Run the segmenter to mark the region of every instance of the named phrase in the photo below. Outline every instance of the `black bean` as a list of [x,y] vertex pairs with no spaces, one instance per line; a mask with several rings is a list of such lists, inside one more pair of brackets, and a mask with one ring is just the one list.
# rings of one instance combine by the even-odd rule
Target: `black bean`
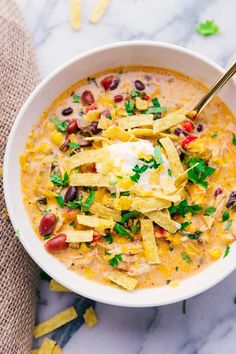
[[67,190],[65,194],[64,199],[65,203],[67,203],[67,202],[75,200],[75,199],[77,196],[77,188],[73,186],[70,186]]
[[115,90],[118,86],[120,82],[120,79],[119,78],[115,78],[112,83],[110,87],[110,90]]
[[230,195],[226,205],[227,208],[231,208],[235,206],[236,202],[236,193],[234,190]]
[[66,108],[62,111],[62,115],[65,116],[66,116],[70,115],[73,111],[74,110],[70,107],[67,108]]
[[174,134],[178,136],[182,135],[180,134],[186,135],[185,131],[182,129],[178,127],[174,130]]
[[142,91],[145,90],[145,86],[143,82],[140,80],[136,80],[135,83],[135,87],[138,91]]
[[200,122],[197,126],[197,128],[196,128],[198,132],[202,132],[203,130],[203,126]]
[[91,132],[95,135],[99,134],[101,131],[102,130],[98,128],[98,123],[97,121],[93,121],[90,126],[91,126],[90,131],[91,129]]

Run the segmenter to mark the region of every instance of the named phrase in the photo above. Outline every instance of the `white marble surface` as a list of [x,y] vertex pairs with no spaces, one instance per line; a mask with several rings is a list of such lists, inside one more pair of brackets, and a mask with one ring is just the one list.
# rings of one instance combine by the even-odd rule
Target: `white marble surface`
[[[216,61],[219,65],[226,66],[236,58],[235,36],[236,28],[235,16],[236,8],[236,0],[111,0],[111,4],[102,22],[97,25],[90,24],[87,19],[95,0],[83,0],[83,22],[82,29],[76,33],[72,31],[69,24],[69,11],[68,0],[16,0],[23,12],[33,38],[42,77],[44,77],[64,61],[85,50],[106,43],[125,40],[145,39],[169,42],[193,49]],[[187,301],[187,309],[186,314],[182,314],[182,303],[157,308],[143,309],[136,309],[118,308],[97,303],[96,307],[99,323],[91,331],[82,326],[63,349],[63,354],[129,354],[213,354],[236,353],[236,306],[233,301],[236,294],[236,272],[212,289],[198,296]],[[74,301],[75,296],[67,294],[56,294],[49,291],[47,282],[41,282],[40,295],[41,299],[38,308],[38,319],[43,320],[63,309]],[[195,33],[196,22],[213,18],[221,28],[221,33],[216,36],[205,38]]]

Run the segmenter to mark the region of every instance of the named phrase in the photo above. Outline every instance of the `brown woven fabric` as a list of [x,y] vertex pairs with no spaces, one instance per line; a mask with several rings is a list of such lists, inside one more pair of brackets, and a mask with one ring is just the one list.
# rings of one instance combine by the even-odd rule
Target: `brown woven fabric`
[[[2,182],[1,177],[0,196],[0,208],[1,212],[0,219],[0,354],[25,354],[30,353],[35,312],[38,268],[26,253],[20,243],[15,234],[5,211]],[[0,162],[2,165],[3,159],[4,151],[10,129],[15,118],[21,106],[35,86],[38,80],[38,74],[32,49],[30,40],[25,29],[24,22],[15,3],[11,0],[0,0]]]

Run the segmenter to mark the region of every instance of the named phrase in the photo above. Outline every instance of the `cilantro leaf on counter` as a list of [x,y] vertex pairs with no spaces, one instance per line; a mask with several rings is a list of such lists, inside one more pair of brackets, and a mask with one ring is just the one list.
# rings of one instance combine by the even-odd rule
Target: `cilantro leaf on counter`
[[173,205],[168,208],[170,209],[168,209],[171,215],[177,213],[182,216],[184,216],[188,213],[191,213],[192,215],[196,215],[197,212],[202,210],[202,208],[197,204],[193,205],[189,205],[186,200],[184,200],[177,205]]
[[196,33],[197,32],[203,36],[209,36],[217,34],[219,31],[219,26],[215,24],[214,20],[205,20],[207,21],[198,23],[198,25],[196,29]]
[[204,161],[204,160],[198,157],[193,157],[195,158],[191,158],[186,161],[186,164],[189,168],[193,166],[198,163],[198,165],[197,165],[190,170],[188,172],[188,179],[193,183],[199,184],[206,189],[208,186],[208,182],[204,180],[215,172],[215,168],[208,166]]
[[61,121],[56,119],[57,118],[52,117],[48,119],[51,121],[55,126],[56,124],[57,129],[62,132],[66,131],[67,127],[67,125],[65,121]]

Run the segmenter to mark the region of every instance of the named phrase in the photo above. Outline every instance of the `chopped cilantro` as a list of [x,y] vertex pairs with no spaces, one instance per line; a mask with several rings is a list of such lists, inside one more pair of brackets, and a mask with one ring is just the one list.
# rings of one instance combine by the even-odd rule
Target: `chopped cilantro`
[[69,201],[67,202],[67,206],[71,209],[75,210],[76,209],[81,209],[82,203],[82,198],[81,196],[78,200],[74,201]]
[[180,269],[179,268],[177,265],[175,268],[176,272]]
[[76,225],[77,224],[73,221],[72,220],[69,224],[69,226],[75,227]]
[[192,263],[192,259],[190,258],[186,252],[182,252],[181,255],[183,259],[184,260],[188,263]]
[[126,236],[130,238],[131,236],[129,232],[120,224],[116,222],[114,228],[114,230],[118,233],[123,236]]
[[113,255],[115,256],[109,260],[109,262],[110,266],[115,267],[115,266],[117,267],[119,263],[119,261],[122,261],[122,255],[120,254],[115,254],[117,255]]
[[149,114],[154,114],[158,113],[167,112],[167,108],[166,107],[162,107],[154,106],[155,107],[150,107],[145,111],[142,113]]
[[197,32],[203,36],[209,36],[217,34],[219,31],[219,26],[215,24],[214,20],[207,20],[204,22],[198,23],[196,30],[196,32]]
[[207,207],[205,211],[205,215],[208,216],[212,215],[216,210],[217,209],[213,206],[209,206],[211,207]]
[[57,186],[59,186],[63,187],[67,185],[69,181],[68,173],[66,171],[63,178],[63,180],[61,176],[55,173],[52,174],[50,178],[51,182]]
[[52,234],[49,234],[44,236],[44,240],[47,240],[51,238]]
[[113,239],[111,235],[109,234],[104,237],[104,239],[109,243],[107,244],[112,244],[113,243]]
[[61,208],[64,208],[65,204],[63,197],[60,195],[59,195],[55,198],[57,201],[57,202]]
[[233,136],[232,141],[233,145],[235,145],[236,147],[236,135],[234,133]]
[[184,230],[185,228],[191,224],[191,222],[187,222],[189,221],[182,223],[180,229],[180,230]]
[[230,229],[232,224],[233,220],[229,220],[226,225],[225,228],[226,231]]
[[154,157],[157,164],[162,164],[163,162],[162,154],[161,153],[160,148],[159,146],[155,146],[154,149]]
[[56,119],[57,118],[52,117],[48,119],[52,122],[52,123],[56,125],[57,129],[62,132],[66,131],[67,127],[67,125],[65,121],[61,121]]
[[80,98],[80,96],[78,95],[74,95],[73,97],[73,101],[74,103],[78,103]]
[[108,183],[111,185],[115,185],[119,182],[112,180],[110,180]]
[[139,165],[135,165],[132,170],[133,172],[134,170],[135,174],[131,176],[130,177],[131,180],[137,183],[138,182],[140,178],[140,174],[145,172],[148,168],[148,166],[146,165],[144,165],[140,167]]
[[192,215],[196,215],[197,212],[202,210],[202,208],[197,204],[193,205],[189,205],[186,200],[184,200],[177,205],[173,205],[168,209],[171,215],[177,213],[181,215],[181,216],[185,216],[187,213],[191,213]]
[[[130,196],[130,191],[122,191],[124,192],[120,192],[120,196]],[[111,192],[111,197],[114,198],[116,198],[116,194],[114,191],[112,194]]]
[[160,104],[157,98],[156,97],[152,99],[153,106],[156,107],[160,107]]
[[223,258],[224,258],[229,255],[230,251],[230,247],[231,246],[227,245]]
[[202,233],[203,232],[199,230],[194,233],[190,233],[185,235],[190,239],[195,240],[198,240],[200,236]]
[[218,136],[218,133],[217,132],[213,132],[211,135],[212,138],[214,138]]
[[80,145],[76,143],[70,142],[68,144],[69,147],[75,149],[79,149],[80,147]]
[[131,90],[130,93],[131,97],[135,98],[133,97],[139,97],[139,93],[137,91],[133,90]]
[[172,174],[170,169],[169,168],[167,172],[169,177],[172,177]]
[[95,197],[95,192],[92,188],[91,191],[90,191],[88,196],[84,203],[82,204],[82,208],[84,212],[88,211],[89,208],[93,202]]
[[140,212],[135,210],[128,212],[124,214],[123,215],[121,221],[121,223],[124,223],[130,219],[134,218],[140,215]]
[[227,210],[223,213],[222,218],[222,222],[224,222],[228,220],[229,219],[229,215],[230,215],[228,210]]
[[198,163],[198,165],[197,165],[190,170],[188,172],[188,179],[193,183],[200,184],[202,187],[207,188],[208,186],[207,180],[206,182],[205,179],[213,174],[215,170],[216,169],[205,164],[204,160],[198,157],[194,157],[187,160],[186,163],[189,166],[187,167],[191,167]]
[[140,174],[136,172],[134,175],[130,176],[130,178],[132,181],[137,183],[138,182],[140,178]]
[[133,102],[129,100],[129,102],[128,100],[125,104],[125,108],[128,114],[129,115],[133,115],[135,110],[135,106]]
[[112,117],[110,113],[108,117],[107,118],[107,119],[112,120]]
[[40,212],[42,213],[40,214],[44,215],[51,212],[51,209],[46,209]]
[[139,226],[137,225],[133,225],[132,227],[131,225],[131,230],[133,233],[137,233],[139,230]]

